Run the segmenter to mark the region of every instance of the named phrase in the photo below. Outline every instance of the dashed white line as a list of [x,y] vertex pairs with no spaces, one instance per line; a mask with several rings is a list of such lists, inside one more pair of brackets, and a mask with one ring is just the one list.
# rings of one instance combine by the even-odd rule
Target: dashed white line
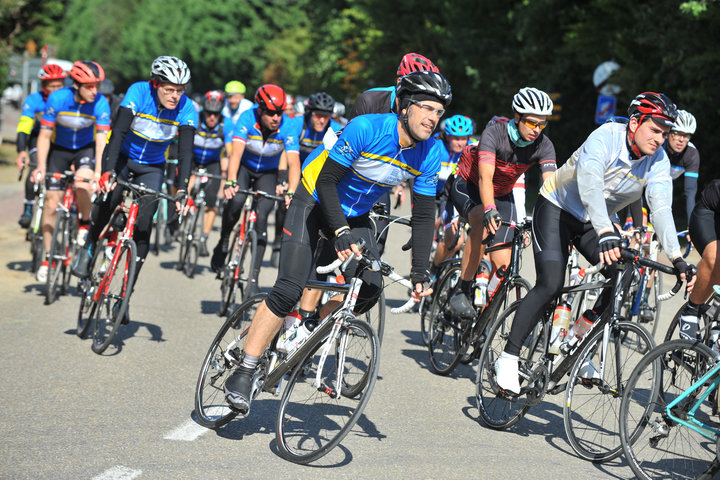
[[138,477],[142,474],[142,470],[136,470],[120,465],[118,465],[109,469],[97,476],[93,477],[93,480],[132,480]]
[[209,431],[208,429],[199,425],[194,420],[187,420],[184,424],[165,435],[164,439],[168,440],[187,441],[193,441],[205,433]]

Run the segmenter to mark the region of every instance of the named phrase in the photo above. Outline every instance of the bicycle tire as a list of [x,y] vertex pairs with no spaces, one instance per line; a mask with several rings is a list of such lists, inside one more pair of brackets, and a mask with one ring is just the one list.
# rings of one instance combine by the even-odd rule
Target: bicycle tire
[[31,244],[31,253],[32,257],[31,266],[31,273],[35,274],[40,266],[43,260],[44,256],[44,250],[43,239],[41,233],[37,232],[38,233],[32,233]]
[[[236,417],[238,412],[230,407],[225,400],[224,387],[224,382],[239,360],[250,323],[258,306],[264,299],[266,295],[258,295],[247,300],[226,319],[216,335],[204,359],[197,381],[194,398],[195,412],[196,419],[199,424],[208,428],[217,428],[226,424]],[[231,343],[236,340],[240,340],[232,348],[232,357],[236,362],[231,362],[225,355]]]
[[424,345],[428,345],[430,318],[430,311],[437,292],[437,286],[447,270],[453,266],[460,265],[460,259],[458,258],[451,261],[444,262],[436,273],[433,281],[431,285],[434,291],[432,295],[422,298],[418,306],[418,311],[420,315],[420,328],[422,341]]
[[95,313],[98,304],[93,301],[94,294],[101,278],[103,273],[101,269],[105,260],[105,240],[102,239],[97,242],[95,249],[95,253],[92,257],[90,265],[90,277],[81,279],[78,284],[78,292],[80,296],[80,304],[78,312],[77,321],[76,335],[81,338],[85,338],[89,329],[92,324],[91,320]]
[[382,345],[382,340],[384,333],[385,322],[386,302],[384,290],[382,290],[376,304],[367,312],[361,316],[361,319],[367,322],[375,331],[380,345]]
[[101,295],[93,319],[93,342],[91,346],[94,353],[101,354],[109,347],[121,324],[128,306],[135,278],[137,248],[133,240],[124,240],[120,246],[121,250],[115,269],[110,266],[103,278],[105,290]]
[[[449,305],[449,301],[453,294],[459,291],[456,287],[460,278],[460,266],[456,266],[447,270],[445,274],[438,284],[438,292],[431,308],[430,315],[431,319],[428,338],[428,349],[430,364],[433,371],[440,375],[447,375],[452,372],[459,362],[466,349],[462,348],[460,338],[464,327],[460,319],[451,312]],[[469,328],[469,322],[464,326]]]
[[62,211],[60,211],[55,224],[50,248],[48,256],[48,268],[45,292],[45,304],[50,305],[57,299],[58,289],[60,286],[60,282],[63,266],[63,261],[66,254],[66,248],[68,245],[67,232],[66,228],[69,217]]
[[[370,397],[376,381],[380,357],[379,342],[373,329],[365,321],[350,319],[342,326],[336,338],[325,337],[317,339],[317,344],[311,349],[309,354],[296,365],[288,381],[282,396],[277,418],[276,435],[278,450],[282,457],[294,463],[307,464],[325,455],[344,439],[359,419]],[[339,364],[344,374],[351,375],[358,365],[363,365],[360,370],[370,372],[362,390],[352,396],[348,395],[342,385],[338,391],[336,383]],[[330,349],[320,376],[323,388],[313,387],[323,346],[327,342],[340,342],[340,346]]]
[[687,305],[686,301],[678,310],[671,320],[667,330],[664,338],[664,342],[666,342],[680,338],[679,333],[679,323],[682,311]]
[[180,226],[179,229],[179,253],[178,262],[176,266],[177,270],[185,272],[185,265],[188,259],[188,254],[192,241],[191,237],[192,233],[192,228],[197,215],[196,211],[191,209],[188,215]]
[[[685,340],[673,340],[659,345],[644,357],[630,376],[620,407],[620,434],[625,458],[638,479],[670,478],[674,479],[711,478],[705,475],[708,469],[717,466],[716,444],[693,430],[673,421],[668,415],[665,407],[697,381],[715,362],[716,354],[708,347],[698,342]],[[710,397],[694,412],[694,417],[706,423],[716,423],[716,413],[708,401]],[[684,402],[675,407],[680,415],[687,414],[690,402]],[[704,391],[709,387],[706,383],[698,392]],[[696,395],[687,398],[697,399]]]
[[[602,345],[605,340],[605,329],[598,329],[587,339],[570,371],[566,392],[563,413],[564,424],[567,438],[574,451],[583,459],[595,462],[603,462],[613,459],[622,454],[622,447],[620,439],[618,413],[622,392],[631,372],[645,354],[655,346],[654,338],[644,327],[634,322],[624,321],[610,326],[607,355],[602,362]],[[590,370],[585,362],[589,360],[592,366],[604,367],[603,378],[593,379],[583,378],[583,369]]]
[[69,283],[72,276],[70,266],[76,255],[79,247],[77,241],[78,232],[79,228],[77,216],[73,215],[69,217],[68,233],[68,246],[66,256],[67,257],[63,264],[61,279],[62,279],[61,286],[61,294],[63,295],[67,294],[69,287]]
[[544,393],[546,377],[542,375],[544,370],[545,349],[547,330],[541,321],[539,322],[525,340],[519,356],[519,369],[521,373],[521,387],[529,382],[525,378],[531,378],[534,383],[531,391],[516,396],[506,394],[499,389],[495,376],[495,362],[504,348],[521,301],[516,301],[497,317],[489,329],[487,337],[480,356],[476,378],[476,400],[482,422],[490,428],[497,430],[505,430],[510,428],[522,418],[530,407],[528,393],[539,396]]
[[230,244],[231,248],[228,253],[225,265],[220,275],[221,283],[221,296],[219,309],[217,313],[219,316],[230,315],[235,304],[237,296],[238,284],[235,275],[240,257],[238,243],[238,233],[236,232],[233,236],[232,242]]
[[[378,345],[382,347],[382,341],[381,336],[384,331],[385,309],[385,299],[383,291],[375,306],[362,317],[361,319],[370,325],[373,329],[378,337]],[[347,396],[354,397],[363,391],[366,385],[371,372],[366,370],[361,374],[355,372],[352,377],[345,375],[343,379],[343,384],[342,393]]]
[[189,246],[183,271],[188,278],[193,278],[197,267],[199,252],[199,246],[203,231],[205,208],[204,203],[196,205],[196,212],[191,229],[192,240]]
[[251,230],[246,232],[245,238],[241,247],[237,268],[237,282],[241,292],[241,300],[243,301],[247,298],[246,293],[247,289],[246,285],[250,280],[258,281],[252,278],[254,265],[255,265],[257,250],[257,231]]

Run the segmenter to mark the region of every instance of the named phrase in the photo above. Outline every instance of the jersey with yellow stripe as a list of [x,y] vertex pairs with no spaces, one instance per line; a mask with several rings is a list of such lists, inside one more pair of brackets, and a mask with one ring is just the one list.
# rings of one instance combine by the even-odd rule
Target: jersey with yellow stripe
[[130,86],[120,106],[128,108],[133,112],[134,118],[122,144],[121,149],[122,154],[141,164],[153,164],[165,162],[165,152],[176,136],[179,128],[186,125],[195,128],[198,124],[198,115],[191,100],[183,94],[178,104],[173,110],[163,108],[158,99],[156,89],[148,81],[139,81]]
[[311,125],[310,114],[299,115],[291,119],[295,136],[298,140],[300,160],[303,162],[313,150],[323,143],[324,136],[328,128],[336,132],[340,131],[342,127],[339,123],[332,119],[330,119],[327,127],[322,132],[316,132]]
[[279,161],[283,151],[290,152],[298,152],[297,138],[289,116],[283,114],[278,130],[272,133],[265,139],[260,128],[260,109],[257,105],[242,113],[235,127],[232,141],[240,141],[246,145],[241,160],[241,164],[254,172],[264,172],[278,169]]
[[38,134],[43,113],[46,107],[46,101],[41,91],[37,91],[27,96],[22,106],[21,115],[17,128],[17,133],[24,133],[35,137]]
[[348,167],[348,171],[337,187],[339,199],[344,213],[348,218],[365,214],[386,191],[408,179],[414,178],[413,191],[419,194],[435,197],[440,167],[445,154],[443,147],[431,138],[406,148],[400,146],[398,131],[398,116],[392,112],[387,114],[369,114],[356,117],[347,124],[334,146],[329,150],[321,146],[311,153],[302,165],[302,183],[318,202],[319,200],[316,188],[317,177],[326,161],[334,161]]
[[75,91],[73,87],[66,87],[55,91],[47,97],[45,112],[41,120],[42,127],[54,129],[53,143],[68,149],[78,149],[93,142],[96,130],[107,131],[110,127],[110,107],[106,98],[99,93],[93,102],[76,102],[75,97]]

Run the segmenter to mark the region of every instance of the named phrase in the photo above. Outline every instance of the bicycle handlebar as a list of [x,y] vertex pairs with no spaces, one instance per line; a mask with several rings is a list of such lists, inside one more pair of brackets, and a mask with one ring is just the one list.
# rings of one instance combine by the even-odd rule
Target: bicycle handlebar
[[191,172],[191,175],[194,175],[203,177],[207,177],[213,179],[224,180],[227,178],[221,175],[213,174],[204,169],[196,169]]
[[272,194],[259,190],[253,190],[239,189],[236,193],[240,193],[256,197],[262,197],[271,199],[277,201],[284,201],[283,197]]
[[[675,268],[640,256],[639,252],[631,249],[623,248],[621,252],[621,258],[626,261],[632,262],[670,275],[678,275]],[[670,291],[657,297],[659,301],[664,301],[677,294],[681,287],[683,282],[678,279]]]

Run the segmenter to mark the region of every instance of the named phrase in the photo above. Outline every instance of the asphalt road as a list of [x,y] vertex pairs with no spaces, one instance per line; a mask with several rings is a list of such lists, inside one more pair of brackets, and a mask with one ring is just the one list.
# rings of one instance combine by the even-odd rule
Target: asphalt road
[[[598,466],[575,457],[565,437],[562,421],[563,396],[547,397],[510,431],[500,433],[481,426],[474,400],[475,367],[462,366],[447,378],[429,372],[427,350],[421,344],[417,314],[388,315],[378,384],[361,421],[340,446],[313,466],[299,466],[282,460],[276,453],[274,425],[278,399],[266,393],[257,398],[250,417],[235,420],[215,432],[198,426],[192,419],[194,388],[201,362],[221,320],[217,316],[219,283],[205,265],[192,281],[174,269],[177,253],[176,246],[148,259],[131,302],[131,324],[122,328],[114,345],[101,357],[90,351],[90,340],[80,340],[74,333],[79,299],[71,293],[51,306],[43,305],[42,288],[29,273],[29,247],[15,221],[19,210],[19,185],[0,187],[0,315],[2,374],[0,385],[1,479],[111,479],[322,478],[346,479],[387,478],[579,479],[630,478],[631,472],[622,459]],[[403,226],[390,233],[388,258],[402,274],[409,270],[409,257],[399,249],[409,235]],[[390,305],[402,303],[406,291],[392,285],[385,291]],[[668,323],[681,301],[676,298],[663,305],[663,322]],[[266,263],[260,285],[267,288],[274,279],[275,271]],[[524,273],[533,282],[531,251],[524,253]]]

